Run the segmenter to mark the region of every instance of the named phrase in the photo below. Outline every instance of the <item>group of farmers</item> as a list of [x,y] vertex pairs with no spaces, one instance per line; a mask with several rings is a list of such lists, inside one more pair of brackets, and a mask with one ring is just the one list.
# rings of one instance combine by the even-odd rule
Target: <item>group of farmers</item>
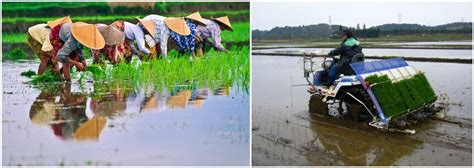
[[[166,56],[168,52],[168,48],[176,50],[181,53],[188,53],[192,55],[191,59],[197,55],[202,55],[204,46],[209,45],[220,51],[227,51],[221,43],[221,32],[225,30],[234,31],[227,16],[211,19],[203,19],[198,11],[185,17],[168,17],[152,14],[141,19],[137,17],[138,24],[134,24],[122,20],[116,21],[109,25],[101,24],[91,24],[83,22],[73,22],[69,16],[50,21],[45,24],[40,24],[30,27],[27,34],[28,42],[35,54],[39,56],[41,62],[38,69],[38,75],[42,75],[48,67],[55,71],[62,73],[64,80],[70,81],[70,69],[75,66],[78,71],[86,70],[83,48],[89,48],[94,57],[94,63],[103,63],[99,55],[105,55],[105,57],[110,63],[115,64],[122,60],[129,62],[134,54],[141,59],[161,58]],[[58,61],[63,65],[59,69]]]

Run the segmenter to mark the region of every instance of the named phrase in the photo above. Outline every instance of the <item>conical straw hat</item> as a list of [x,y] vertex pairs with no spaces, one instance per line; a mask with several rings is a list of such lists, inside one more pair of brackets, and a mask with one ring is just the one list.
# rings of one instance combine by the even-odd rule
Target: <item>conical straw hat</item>
[[120,20],[116,21],[109,25],[112,26],[113,26],[117,28],[122,31],[124,31],[124,25],[125,27],[124,23],[125,24],[123,20]]
[[100,136],[101,132],[104,128],[107,120],[106,119],[106,118],[102,116],[97,116],[99,117],[95,117],[90,120],[89,120],[84,123],[74,132],[74,136],[76,140],[80,141],[91,140],[98,140],[99,136]]
[[125,40],[125,33],[117,28],[113,26],[104,26],[98,28],[105,41],[106,44],[109,45],[115,45],[121,43]]
[[53,21],[48,21],[47,23],[50,28],[54,28],[55,26],[60,25],[66,23],[72,23],[72,21],[70,17],[71,16],[67,16],[60,18]]
[[213,19],[214,20],[226,26],[228,30],[233,31],[233,29],[229,20],[227,16],[222,16],[224,17],[221,17]]
[[177,18],[169,17],[164,20],[164,21],[167,27],[171,30],[181,35],[185,35],[186,36],[190,34],[191,32],[190,28],[189,28],[184,19],[185,18]]
[[155,36],[156,32],[155,31],[155,24],[154,22],[150,20],[140,19],[137,16],[137,18],[139,21],[152,36]]
[[82,22],[77,22],[72,25],[71,30],[73,36],[78,42],[87,47],[93,49],[102,49],[105,45],[105,41],[103,37],[95,25]]
[[185,18],[193,20],[201,24],[206,25],[207,25],[204,21],[204,20],[201,16],[199,12],[199,11],[196,12],[191,14],[185,17]]

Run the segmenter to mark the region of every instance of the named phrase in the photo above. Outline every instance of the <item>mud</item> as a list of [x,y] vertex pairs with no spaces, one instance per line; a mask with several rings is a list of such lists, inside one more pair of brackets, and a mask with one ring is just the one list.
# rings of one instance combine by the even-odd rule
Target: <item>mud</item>
[[[448,165],[472,165],[471,133],[472,129],[471,110],[472,78],[471,74],[472,64],[417,62],[409,61],[408,63],[418,69],[425,71],[427,77],[438,95],[447,95],[436,104],[446,105],[446,118],[440,120],[432,119],[420,122],[412,127],[418,132],[414,135],[385,132],[370,127],[366,124],[343,120],[331,116],[315,114],[309,114],[308,107],[309,95],[306,91],[305,81],[303,75],[302,60],[298,57],[281,57],[253,55],[252,60],[252,97],[252,131],[252,165],[407,165],[426,166],[435,165],[439,166]],[[329,107],[331,111],[338,107]]]
[[134,89],[127,82],[98,85],[93,82],[78,83],[74,82],[70,84],[62,83],[39,87],[27,84],[28,78],[20,76],[21,72],[36,68],[39,62],[25,61],[15,62],[3,61],[3,97],[2,130],[3,134],[2,161],[4,165],[192,165],[249,165],[249,95],[235,87],[223,87],[215,89],[203,88],[188,89],[178,87],[174,90],[157,90],[151,86],[146,88]]

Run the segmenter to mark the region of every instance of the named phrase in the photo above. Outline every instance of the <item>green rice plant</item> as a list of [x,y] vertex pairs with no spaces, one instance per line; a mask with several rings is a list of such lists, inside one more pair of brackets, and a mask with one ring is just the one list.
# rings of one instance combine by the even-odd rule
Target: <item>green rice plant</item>
[[248,22],[238,22],[236,23],[232,23],[232,28],[233,26],[234,31],[224,31],[221,33],[221,37],[223,42],[248,42],[250,38],[250,23]]
[[20,75],[23,76],[31,78],[31,77],[36,75],[36,72],[30,69],[30,70],[22,72],[21,73]]
[[17,47],[13,49],[8,51],[6,54],[2,54],[3,56],[3,58],[1,59],[10,60],[26,59],[28,58],[28,54],[21,48],[19,47]]
[[371,88],[374,94],[382,108],[384,112],[387,117],[391,117],[399,115],[409,111],[414,110],[421,107],[426,104],[434,102],[437,98],[435,93],[431,86],[427,80],[424,74],[420,73],[410,78],[395,82],[390,80],[387,75],[372,75],[365,78],[365,81],[371,84]]
[[60,82],[61,80],[60,74],[57,72],[52,71],[52,70],[49,69],[45,71],[43,75],[39,75],[33,76],[31,81],[29,81],[33,84],[45,84],[49,83]]
[[[94,89],[93,96],[97,98],[104,94],[107,89],[111,84],[115,84],[129,91],[133,90],[137,91],[144,88],[152,87],[160,92],[174,90],[177,85],[192,85],[199,88],[205,87],[212,89],[223,87],[237,86],[238,90],[248,94],[249,83],[250,79],[250,66],[249,47],[231,47],[227,53],[212,50],[208,52],[202,57],[196,57],[191,62],[188,54],[182,55],[172,51],[166,58],[146,61],[142,61],[135,59],[128,63],[121,62],[116,65],[106,65],[92,64],[88,66],[86,71],[82,72],[72,71],[71,76],[80,82],[93,80],[98,87]],[[34,76],[32,82],[38,84],[59,81],[59,74],[53,74],[48,72],[41,76]]]

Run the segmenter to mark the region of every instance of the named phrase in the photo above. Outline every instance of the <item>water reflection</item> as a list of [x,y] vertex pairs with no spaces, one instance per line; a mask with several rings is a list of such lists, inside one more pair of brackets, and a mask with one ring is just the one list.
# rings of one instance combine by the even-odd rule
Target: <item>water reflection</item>
[[79,129],[81,125],[89,120],[86,113],[87,94],[79,93],[71,93],[71,83],[65,83],[54,85],[55,89],[46,89],[41,92],[32,105],[29,114],[32,123],[40,125],[48,125],[53,131],[54,135],[64,140],[72,139],[76,137],[76,131],[80,129],[79,136],[81,140],[88,138],[82,137],[83,128]]
[[[62,83],[49,86],[41,89],[41,92],[32,105],[30,109],[30,119],[33,124],[50,127],[55,135],[63,140],[72,140],[81,141],[90,140],[97,141],[107,122],[107,118],[113,118],[119,116],[127,111],[128,106],[138,106],[138,113],[145,112],[150,112],[163,111],[174,108],[183,109],[189,106],[196,108],[200,108],[209,95],[209,88],[197,88],[196,85],[176,85],[169,93],[155,90],[152,86],[139,90],[134,90],[131,86],[124,83],[94,83],[90,89],[90,94],[86,91],[82,90],[72,92],[71,87],[71,83]],[[213,90],[213,95],[218,96],[229,96],[231,91],[231,87],[220,87]],[[92,116],[85,115],[88,108],[91,112]]]
[[[331,153],[338,158],[339,164],[346,165],[392,165],[401,158],[411,154],[423,141],[415,139],[410,136],[402,134],[391,134],[384,132],[370,129],[365,124],[346,121],[343,121],[318,114],[310,115],[310,127],[315,136],[309,143],[311,149],[322,149],[327,153]],[[309,152],[305,155],[309,161],[319,157],[317,152]]]

